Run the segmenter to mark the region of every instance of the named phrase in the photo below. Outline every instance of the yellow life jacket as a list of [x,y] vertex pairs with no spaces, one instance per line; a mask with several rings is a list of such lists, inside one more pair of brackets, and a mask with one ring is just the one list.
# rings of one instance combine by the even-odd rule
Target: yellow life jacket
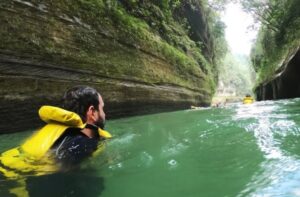
[[254,101],[255,100],[251,97],[245,97],[243,100],[243,104],[252,104]]
[[[69,128],[78,128],[83,129],[85,125],[78,114],[57,107],[49,106],[42,106],[39,111],[39,115],[41,119],[47,123],[47,124],[26,140],[23,144],[18,147],[9,150],[1,154],[0,161],[3,167],[2,168],[0,164],[0,171],[7,177],[11,178],[15,178],[19,176],[19,174],[15,172],[16,171],[25,173],[34,171],[36,175],[45,174],[52,171],[56,171],[57,167],[54,165],[54,161],[47,157],[47,152],[59,137]],[[98,131],[99,135],[104,138],[107,139],[112,137],[110,133],[106,131],[99,128]]]

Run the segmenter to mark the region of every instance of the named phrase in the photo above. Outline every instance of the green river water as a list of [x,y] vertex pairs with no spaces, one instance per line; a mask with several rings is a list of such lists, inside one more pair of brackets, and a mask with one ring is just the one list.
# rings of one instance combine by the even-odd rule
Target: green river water
[[[67,196],[94,197],[98,196],[107,197],[181,197],[190,196],[194,197],[257,196],[265,197],[282,196],[300,196],[300,99],[258,102],[251,105],[234,104],[219,108],[210,108],[198,110],[189,110],[127,118],[118,120],[108,121],[106,129],[114,135],[113,139],[107,142],[105,152],[85,162],[81,169],[68,173],[64,173],[35,177],[28,177],[26,187],[30,196],[41,196],[62,197]],[[8,150],[23,141],[32,132],[25,132],[16,134],[1,135],[0,142],[0,151]],[[7,190],[16,185],[15,181],[0,180],[0,196],[9,196]]]

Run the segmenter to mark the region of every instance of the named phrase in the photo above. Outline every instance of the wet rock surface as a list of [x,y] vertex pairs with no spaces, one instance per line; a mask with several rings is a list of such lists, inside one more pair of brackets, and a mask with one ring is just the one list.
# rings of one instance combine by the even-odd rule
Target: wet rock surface
[[174,86],[165,84],[149,84],[122,79],[116,79],[99,76],[88,71],[80,70],[65,69],[61,67],[58,70],[56,66],[41,63],[35,64],[27,60],[14,59],[2,55],[0,58],[0,80],[1,84],[0,111],[0,133],[6,133],[16,131],[21,131],[43,125],[39,119],[37,112],[40,106],[45,105],[54,105],[59,106],[60,100],[63,94],[66,89],[75,85],[85,84],[96,88],[103,96],[105,103],[105,109],[108,119],[143,114],[182,109],[186,109],[193,105],[207,105],[210,103],[202,101],[210,100],[205,91],[201,92],[198,90],[189,89],[178,86]]
[[[1,1],[0,4],[0,61],[0,133],[7,133],[35,128],[43,124],[38,117],[37,111],[41,105],[55,105],[59,106],[60,100],[65,90],[75,85],[88,85],[97,89],[103,96],[105,103],[105,109],[108,119],[134,115],[176,110],[188,108],[192,105],[197,106],[206,106],[210,103],[213,91],[212,75],[202,71],[200,63],[205,60],[196,60],[170,45],[160,37],[151,31],[138,35],[139,29],[127,30],[125,24],[120,24],[119,19],[101,18],[108,13],[100,12],[92,6],[81,1],[72,3],[57,0],[43,3],[33,0],[27,1],[21,0]],[[208,38],[204,39],[200,32],[193,38],[209,42]],[[129,17],[121,15],[123,20],[134,20]],[[211,57],[208,50],[204,55]],[[195,31],[202,30],[199,25]],[[179,33],[175,36],[183,37]],[[207,32],[202,33],[207,37]],[[184,64],[188,60],[190,64]]]
[[284,99],[291,98],[300,97],[300,85],[299,81],[300,67],[300,50],[298,49],[295,54],[293,54],[289,60],[279,69],[275,77],[271,80],[258,86],[255,91],[257,98],[257,100],[263,100]]

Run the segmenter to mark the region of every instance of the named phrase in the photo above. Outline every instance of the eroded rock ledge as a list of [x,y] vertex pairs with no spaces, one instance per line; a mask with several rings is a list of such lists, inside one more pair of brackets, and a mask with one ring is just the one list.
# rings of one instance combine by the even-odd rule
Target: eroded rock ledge
[[264,100],[283,99],[300,97],[300,81],[299,77],[300,71],[300,52],[299,48],[289,57],[288,57],[287,61],[283,63],[282,67],[279,69],[273,79],[258,86],[255,91],[257,98],[257,100]]
[[35,63],[28,60],[20,59],[15,59],[15,57],[0,55],[0,81],[1,85],[0,108],[0,132],[5,133],[24,130],[36,127],[42,124],[38,117],[37,111],[41,105],[55,105],[59,106],[59,102],[65,90],[69,87],[80,84],[90,85],[100,91],[104,98],[105,102],[105,110],[107,113],[108,119],[134,115],[189,108],[192,105],[208,105],[208,102],[202,102],[209,100],[208,92],[185,88],[178,86],[163,84],[148,84],[141,82],[130,80],[111,78],[100,76],[88,70],[79,70],[55,66],[44,62]]

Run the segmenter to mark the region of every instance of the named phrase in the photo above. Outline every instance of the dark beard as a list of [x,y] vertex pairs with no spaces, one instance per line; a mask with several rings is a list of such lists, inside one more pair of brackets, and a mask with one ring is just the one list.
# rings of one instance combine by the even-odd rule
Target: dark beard
[[95,122],[95,125],[102,129],[103,130],[105,126],[105,120],[97,120],[99,121]]

